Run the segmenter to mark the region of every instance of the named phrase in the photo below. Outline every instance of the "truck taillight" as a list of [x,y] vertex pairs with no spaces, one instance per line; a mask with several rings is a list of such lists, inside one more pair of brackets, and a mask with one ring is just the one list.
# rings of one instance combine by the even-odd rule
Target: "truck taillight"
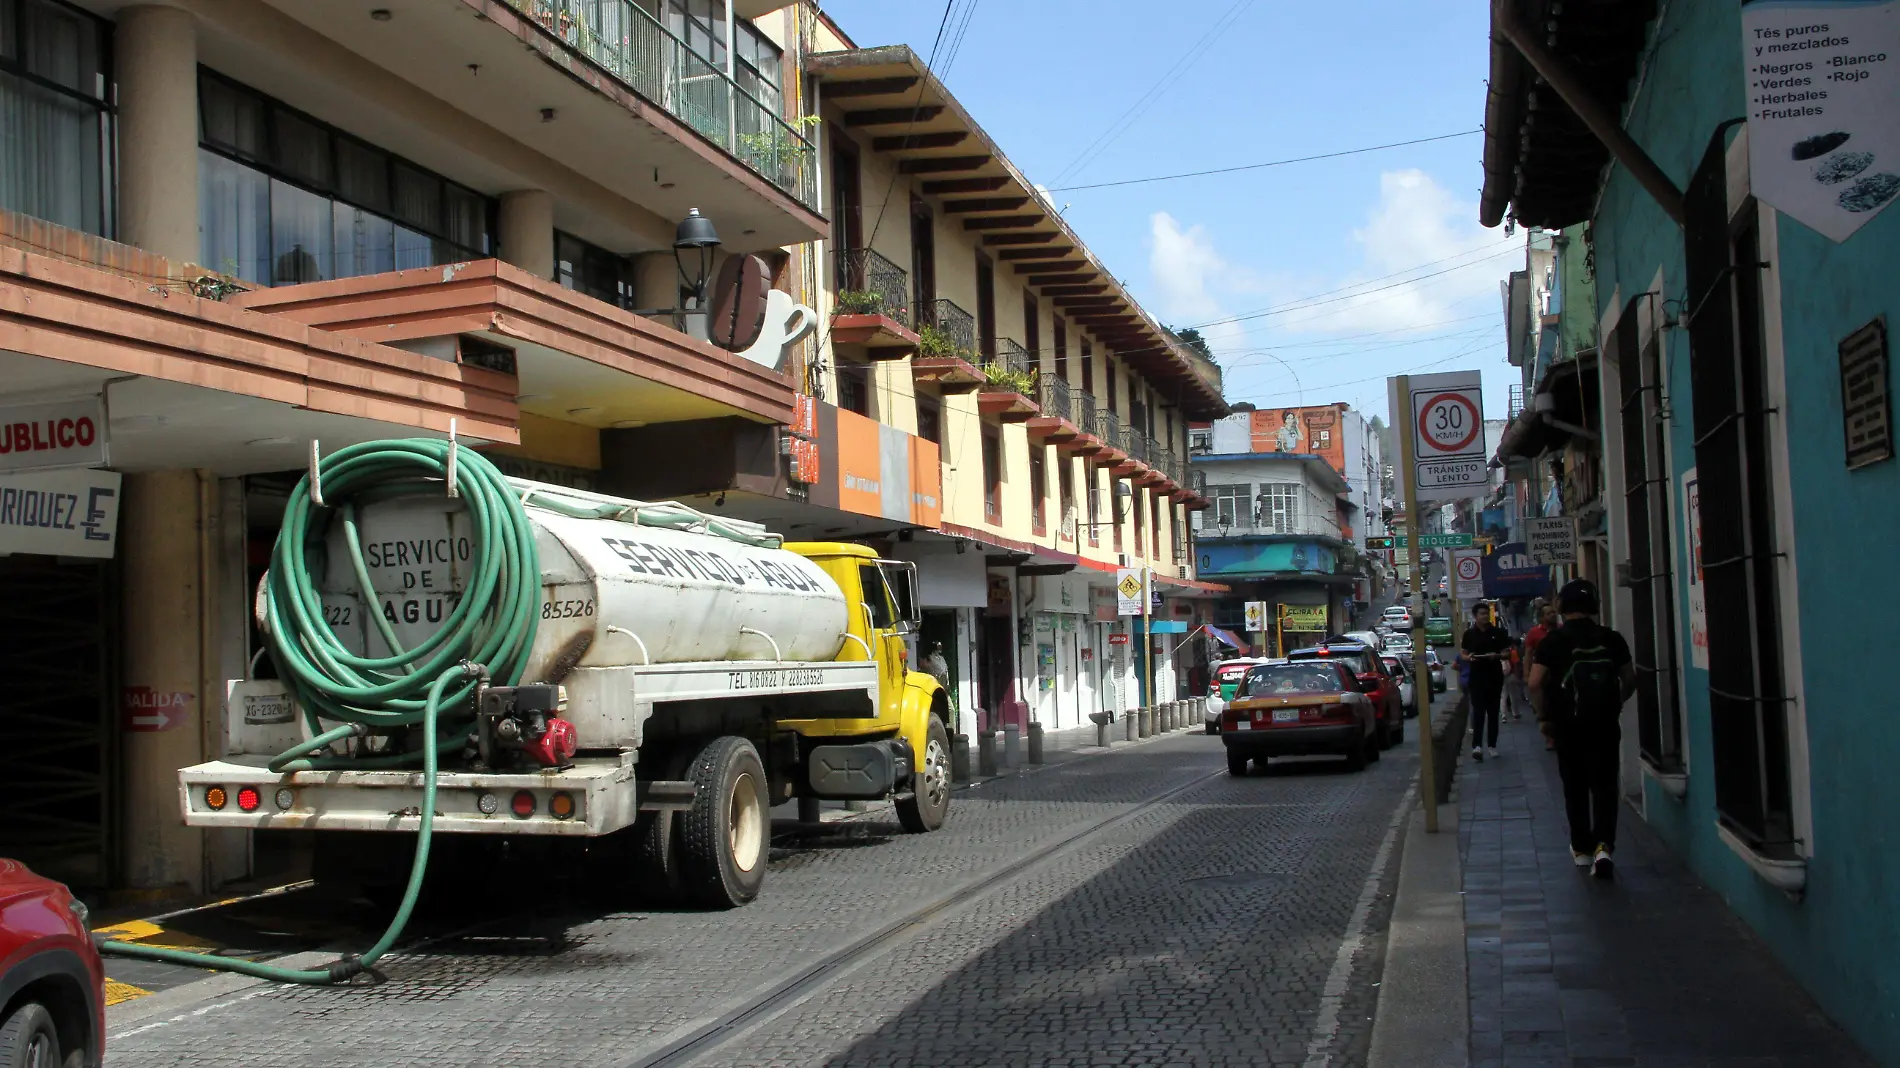
[[253,812],[261,805],[260,793],[253,787],[247,786],[240,789],[237,795],[237,805],[244,812]]
[[220,786],[212,786],[205,789],[203,797],[206,807],[214,811],[222,810],[228,802],[228,796],[226,790]]
[[549,804],[549,814],[558,820],[568,820],[574,816],[576,808],[574,797],[571,793],[564,791],[557,791],[551,796]]
[[532,817],[535,813],[537,805],[536,800],[532,792],[525,790],[518,790],[511,799],[511,811],[516,818],[526,819]]

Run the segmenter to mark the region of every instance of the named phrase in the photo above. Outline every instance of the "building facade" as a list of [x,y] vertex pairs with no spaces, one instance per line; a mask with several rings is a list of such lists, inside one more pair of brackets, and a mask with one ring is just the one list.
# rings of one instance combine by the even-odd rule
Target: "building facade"
[[[1577,376],[1576,403],[1599,414],[1606,566],[1598,572],[1615,626],[1631,641],[1641,685],[1625,717],[1625,788],[1638,811],[1765,942],[1814,997],[1882,1063],[1900,1063],[1900,922],[1889,905],[1900,865],[1880,816],[1900,798],[1888,759],[1900,749],[1900,726],[1868,709],[1860,647],[1838,623],[1855,612],[1877,612],[1900,591],[1890,569],[1869,563],[1866,540],[1900,521],[1900,467],[1892,460],[1885,326],[1900,309],[1900,212],[1824,160],[1803,164],[1789,193],[1787,141],[1810,119],[1832,132],[1831,104],[1785,112],[1756,102],[1747,19],[1771,6],[1695,1],[1584,12],[1531,3],[1494,8],[1494,35],[1506,41],[1528,21],[1548,31],[1537,69],[1513,48],[1494,48],[1482,221],[1539,227],[1582,252],[1594,290],[1596,377]],[[1847,36],[1793,40],[1793,57],[1825,66]],[[1576,115],[1578,107],[1620,117],[1624,137],[1600,143]],[[1573,290],[1564,296],[1562,334],[1583,333]],[[1841,190],[1814,201],[1807,188],[1838,178]]]
[[[31,684],[0,700],[22,743],[0,760],[0,778],[37,800],[9,820],[0,848],[88,891],[202,889],[286,863],[282,841],[185,829],[175,813],[176,769],[221,755],[224,681],[271,671],[248,611],[289,491],[320,454],[366,440],[452,434],[516,476],[760,519],[787,537],[859,540],[919,560],[931,628],[956,660],[966,727],[1036,716],[1052,725],[1165,695],[1175,672],[1133,655],[1128,620],[1100,618],[1102,594],[1123,565],[1154,574],[1164,624],[1201,593],[1186,548],[1185,420],[1224,414],[1217,371],[1161,332],[905,49],[859,51],[812,4],[468,0],[345,11],[306,0],[190,0],[153,6],[84,0],[0,0],[0,288],[0,406],[10,423],[50,419],[58,449],[0,462],[0,498],[87,502],[69,537],[0,518],[0,606],[13,641],[0,657]],[[709,320],[726,276],[764,280],[757,342]],[[929,121],[891,120],[902,78],[927,89]],[[937,339],[963,328],[950,305],[984,317],[950,352]],[[899,263],[919,281],[892,288],[885,268]],[[899,207],[880,225],[881,189]]]

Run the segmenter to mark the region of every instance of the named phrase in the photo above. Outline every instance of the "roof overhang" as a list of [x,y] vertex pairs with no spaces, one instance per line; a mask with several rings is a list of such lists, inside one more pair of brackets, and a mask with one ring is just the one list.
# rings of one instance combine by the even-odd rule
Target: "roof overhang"
[[[843,124],[865,138],[876,151],[896,161],[899,172],[919,177],[924,195],[935,200],[944,217],[958,221],[1002,263],[1015,267],[1027,287],[1095,332],[1101,342],[1192,419],[1219,418],[1229,413],[1215,366],[1188,350],[1137,302],[909,47],[897,45],[813,54],[805,59],[806,70],[819,80],[822,100],[843,110]],[[1096,331],[1089,318],[1115,323],[1115,329]]]

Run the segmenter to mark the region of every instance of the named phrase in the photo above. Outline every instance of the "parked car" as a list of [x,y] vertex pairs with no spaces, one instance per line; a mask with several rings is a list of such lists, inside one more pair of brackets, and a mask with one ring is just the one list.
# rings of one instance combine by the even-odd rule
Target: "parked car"
[[1408,719],[1418,716],[1418,706],[1416,700],[1416,686],[1415,673],[1408,673],[1403,662],[1397,655],[1382,655],[1381,660],[1390,676],[1395,680],[1400,692],[1401,704]]
[[1450,645],[1453,641],[1453,629],[1452,620],[1448,617],[1429,617],[1425,623],[1425,632],[1428,645]]
[[1222,713],[1221,734],[1230,775],[1245,776],[1250,761],[1264,765],[1274,756],[1329,754],[1343,755],[1355,771],[1380,755],[1373,705],[1347,660],[1311,659],[1251,668],[1237,697]]
[[1220,713],[1226,702],[1231,701],[1246,674],[1252,667],[1262,664],[1284,662],[1276,659],[1252,657],[1238,657],[1221,662],[1213,670],[1204,722],[1207,734],[1218,734]]
[[1330,659],[1348,663],[1371,702],[1375,712],[1375,730],[1380,748],[1389,748],[1402,742],[1404,736],[1403,709],[1396,681],[1388,675],[1377,652],[1360,642],[1334,640],[1323,645],[1288,652],[1288,660]]
[[1438,655],[1436,650],[1428,648],[1426,652],[1428,668],[1432,684],[1434,695],[1446,692],[1447,685],[1445,668]]
[[95,1068],[102,1061],[104,1045],[104,971],[99,955],[89,938],[87,909],[60,883],[37,875],[18,861],[0,859],[0,1007],[0,1063],[9,1068]]

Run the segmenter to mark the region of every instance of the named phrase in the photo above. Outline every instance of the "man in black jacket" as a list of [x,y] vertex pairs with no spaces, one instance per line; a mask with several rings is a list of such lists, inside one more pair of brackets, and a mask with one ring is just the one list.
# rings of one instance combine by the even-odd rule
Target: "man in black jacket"
[[1469,664],[1470,707],[1473,723],[1473,760],[1482,761],[1487,754],[1495,758],[1499,720],[1499,706],[1503,689],[1504,661],[1512,645],[1509,634],[1492,622],[1489,605],[1479,604],[1474,611],[1474,624],[1464,634],[1460,646]]
[[1573,862],[1603,879],[1612,878],[1616,826],[1621,706],[1635,692],[1637,679],[1628,647],[1621,635],[1597,622],[1599,599],[1595,585],[1577,578],[1559,590],[1558,607],[1564,622],[1537,645],[1527,685],[1539,715],[1552,725],[1571,836]]

